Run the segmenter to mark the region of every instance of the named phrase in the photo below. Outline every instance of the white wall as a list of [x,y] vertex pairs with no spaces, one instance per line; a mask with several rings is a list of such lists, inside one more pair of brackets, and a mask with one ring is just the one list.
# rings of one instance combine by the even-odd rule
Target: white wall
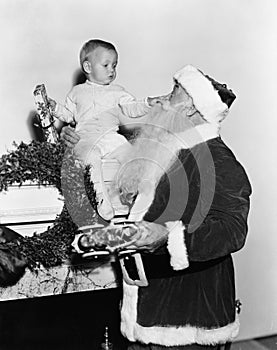
[[232,110],[223,126],[222,135],[245,167],[252,182],[253,192],[247,244],[241,252],[235,254],[238,296],[244,302],[241,317],[241,338],[277,333],[277,280],[276,276],[277,258],[276,172],[277,128],[275,106],[277,50],[276,39],[277,27],[275,18],[277,7],[275,0],[121,0],[114,1],[110,0],[0,0],[0,39],[1,47],[0,70],[0,104],[1,108],[0,153],[5,153],[13,141],[30,140],[31,136],[28,126],[28,118],[34,107],[32,92],[36,84],[45,82],[50,96],[62,101],[73,83],[74,73],[78,67],[78,52],[83,42],[91,38],[102,38],[113,42],[117,46],[120,56],[117,82],[127,87],[129,91],[140,97],[168,92],[171,87],[171,75],[185,63],[192,63],[220,81],[225,82],[238,94]]

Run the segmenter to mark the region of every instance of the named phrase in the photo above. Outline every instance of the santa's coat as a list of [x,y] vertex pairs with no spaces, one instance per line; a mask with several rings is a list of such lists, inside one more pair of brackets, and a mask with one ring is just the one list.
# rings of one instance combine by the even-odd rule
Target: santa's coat
[[235,305],[234,269],[231,254],[243,247],[247,233],[247,220],[251,187],[245,171],[232,152],[217,135],[188,149],[179,149],[178,159],[170,169],[159,181],[152,203],[143,219],[147,221],[166,225],[170,230],[168,245],[161,248],[153,254],[142,254],[145,272],[149,283],[147,287],[130,286],[124,282],[121,315],[121,331],[129,340],[168,346],[193,344],[218,344],[233,340],[238,335],[239,325]]

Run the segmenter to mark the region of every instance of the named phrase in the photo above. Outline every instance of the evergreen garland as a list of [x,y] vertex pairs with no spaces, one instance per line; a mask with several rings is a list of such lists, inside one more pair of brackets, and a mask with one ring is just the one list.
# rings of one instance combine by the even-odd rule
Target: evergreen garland
[[64,198],[64,206],[61,213],[57,216],[53,225],[44,232],[39,234],[35,233],[30,237],[25,237],[21,236],[18,240],[0,244],[0,248],[7,249],[13,254],[23,255],[27,262],[27,266],[31,269],[37,268],[41,265],[47,268],[57,266],[61,264],[71,256],[71,243],[80,226],[90,225],[96,222],[96,216],[94,208],[96,208],[95,193],[89,179],[89,168],[81,165],[74,157],[72,151],[68,150],[61,141],[55,144],[47,142],[32,141],[28,144],[22,142],[18,145],[14,143],[15,150],[11,151],[0,157],[0,191],[7,191],[10,185],[16,185],[20,186],[28,181],[41,186],[51,185],[55,186]]

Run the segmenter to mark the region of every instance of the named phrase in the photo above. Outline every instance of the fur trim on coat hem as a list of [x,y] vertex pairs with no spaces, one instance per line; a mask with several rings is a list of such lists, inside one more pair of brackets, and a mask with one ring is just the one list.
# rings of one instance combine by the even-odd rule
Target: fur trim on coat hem
[[239,327],[239,321],[238,316],[234,322],[219,328],[210,329],[200,328],[193,326],[185,325],[181,327],[167,326],[160,326],[146,327],[142,326],[137,323],[137,310],[138,288],[137,286],[131,286],[123,282],[124,295],[121,312],[121,333],[133,342],[138,341],[147,344],[151,343],[164,346],[176,346],[187,345],[196,343],[200,345],[211,345],[222,344],[233,340],[238,335]]

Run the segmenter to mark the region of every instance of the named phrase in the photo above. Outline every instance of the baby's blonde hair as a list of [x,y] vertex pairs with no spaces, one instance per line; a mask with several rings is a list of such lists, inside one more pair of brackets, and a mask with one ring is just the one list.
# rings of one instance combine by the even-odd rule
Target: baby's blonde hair
[[116,48],[115,47],[112,43],[108,42],[98,39],[92,39],[88,41],[82,46],[82,47],[80,51],[80,64],[83,71],[85,73],[83,66],[83,64],[87,59],[89,54],[94,51],[97,47],[102,47],[108,50],[112,50],[116,52],[117,52]]

